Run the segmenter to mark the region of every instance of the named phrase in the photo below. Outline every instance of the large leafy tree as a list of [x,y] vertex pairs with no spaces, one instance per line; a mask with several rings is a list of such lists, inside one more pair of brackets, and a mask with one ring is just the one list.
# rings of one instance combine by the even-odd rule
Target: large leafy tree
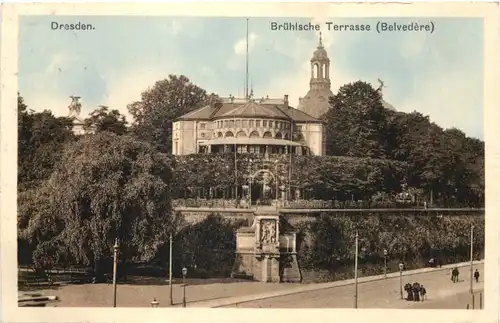
[[169,157],[156,151],[148,144],[134,140],[128,136],[119,136],[105,131],[92,136],[87,136],[67,146],[60,162],[50,178],[38,187],[20,194],[18,218],[20,237],[35,247],[34,254],[35,262],[42,266],[46,266],[64,261],[82,265],[92,265],[100,273],[103,262],[110,258],[115,237],[119,239],[121,259],[128,260],[145,260],[152,259],[161,246],[166,242],[172,225],[170,196],[171,188],[171,170]]
[[199,108],[207,101],[207,92],[203,89],[192,83],[187,77],[183,76],[169,75],[167,79],[156,82],[154,86],[142,93],[141,100],[128,105],[128,109],[134,120],[132,127],[133,134],[138,138],[152,144],[160,150],[167,153],[171,153],[172,141],[172,122],[177,118],[189,112]]
[[342,86],[337,94],[330,98],[330,103],[331,107],[325,116],[326,120],[326,147],[328,155],[380,158],[385,156],[385,149],[386,111],[383,106],[382,96],[379,91],[375,90],[370,84],[359,81]]
[[95,132],[101,132],[103,131],[112,132],[119,135],[127,134],[127,123],[125,119],[125,116],[121,115],[119,111],[115,109],[111,110],[106,106],[101,106],[92,112],[89,117],[84,120],[84,129],[88,130],[92,130]]
[[61,117],[55,117],[50,111],[36,112],[29,110],[22,97],[18,93],[18,180],[19,190],[38,185],[43,180],[49,177],[53,169],[57,164],[60,158],[64,144],[75,139],[72,130],[73,123],[69,118]]

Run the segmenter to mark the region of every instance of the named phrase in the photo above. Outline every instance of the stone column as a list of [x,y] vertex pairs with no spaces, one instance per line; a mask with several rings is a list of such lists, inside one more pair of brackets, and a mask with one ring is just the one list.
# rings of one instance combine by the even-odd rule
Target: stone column
[[296,233],[293,233],[293,237],[292,248],[292,252],[294,252],[295,254],[296,250]]

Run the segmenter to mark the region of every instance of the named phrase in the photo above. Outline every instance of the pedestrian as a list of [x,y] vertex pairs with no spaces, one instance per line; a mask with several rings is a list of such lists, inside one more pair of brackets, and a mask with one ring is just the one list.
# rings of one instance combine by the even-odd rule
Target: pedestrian
[[454,269],[453,267],[452,274],[452,279],[453,283],[457,283],[458,281],[459,272],[457,267],[455,267]]
[[421,301],[423,302],[426,297],[426,290],[423,284],[422,286],[421,284],[420,289]]
[[479,279],[480,275],[478,269],[476,269],[474,273],[474,278],[477,284],[479,281]]
[[407,296],[406,300],[409,301],[413,301],[413,296],[412,285],[410,283],[406,283],[408,284],[405,284],[404,289],[407,293]]
[[419,302],[420,300],[420,284],[417,282],[415,282],[412,287],[413,291],[413,297],[415,302]]

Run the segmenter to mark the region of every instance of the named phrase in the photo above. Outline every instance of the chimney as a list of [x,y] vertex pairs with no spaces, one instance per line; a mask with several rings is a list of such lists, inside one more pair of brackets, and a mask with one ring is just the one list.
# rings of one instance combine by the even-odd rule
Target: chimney
[[284,95],[284,104],[287,109],[289,106],[289,104],[288,95]]

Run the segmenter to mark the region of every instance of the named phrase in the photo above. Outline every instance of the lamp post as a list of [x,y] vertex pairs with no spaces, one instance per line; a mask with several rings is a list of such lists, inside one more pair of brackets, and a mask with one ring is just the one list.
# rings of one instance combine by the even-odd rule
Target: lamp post
[[383,250],[384,256],[384,278],[387,278],[387,257],[388,253],[387,249],[385,249]]
[[152,308],[156,308],[159,307],[159,303],[156,299],[155,297],[151,303],[150,303]]
[[169,242],[169,280],[170,300],[170,304],[173,305],[173,292],[172,277],[172,273],[173,253],[173,237],[172,233],[170,233]]
[[187,268],[184,267],[182,270],[183,280],[183,307],[186,307],[186,284]]
[[113,307],[116,307],[117,301],[117,267],[118,253],[119,247],[118,243],[118,239],[116,237],[115,242],[113,249],[114,250],[113,259]]
[[355,239],[355,257],[354,272],[355,285],[354,304],[354,308],[357,309],[358,307],[358,233],[356,230]]
[[399,263],[400,279],[400,298],[403,299],[404,299],[403,296],[403,281],[402,276],[403,278],[402,272],[403,274],[404,265],[403,263]]
[[248,208],[250,209],[252,205],[252,181],[253,177],[251,173],[252,169],[251,170],[252,159],[249,159],[248,169],[249,183],[248,200]]
[[278,208],[278,161],[276,158],[275,163],[275,196],[275,203],[277,210]]
[[471,224],[470,237],[470,294],[473,294],[473,250],[474,230],[474,226],[472,225]]

